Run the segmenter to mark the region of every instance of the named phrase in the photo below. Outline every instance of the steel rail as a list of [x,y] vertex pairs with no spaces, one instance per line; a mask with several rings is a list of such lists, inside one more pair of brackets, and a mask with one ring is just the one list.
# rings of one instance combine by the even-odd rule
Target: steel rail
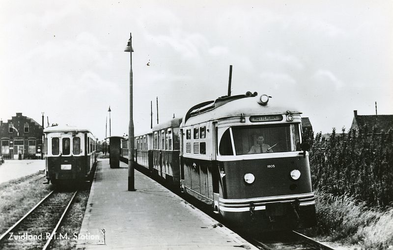
[[79,191],[75,191],[73,195],[68,203],[61,216],[58,222],[55,227],[46,243],[43,248],[43,250],[46,250],[51,242],[57,231],[57,230],[62,222],[66,214],[71,206],[72,203],[75,197],[78,192]]
[[52,195],[54,191],[52,191],[40,201],[29,211],[19,220],[4,233],[0,236],[0,241],[11,231],[15,228],[28,216],[39,206],[50,196]]
[[312,238],[298,232],[294,230],[292,232],[297,235],[300,236],[300,237],[312,242],[319,245],[325,249],[330,250],[336,250],[330,246],[328,246],[328,245],[315,240]]

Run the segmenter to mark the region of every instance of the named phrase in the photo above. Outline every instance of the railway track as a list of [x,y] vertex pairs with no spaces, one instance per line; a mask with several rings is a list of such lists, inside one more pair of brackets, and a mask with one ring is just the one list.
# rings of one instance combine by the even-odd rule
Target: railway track
[[265,250],[273,250],[277,249],[284,250],[291,250],[295,249],[300,250],[335,250],[331,247],[314,239],[296,231],[291,231],[278,236],[278,235],[268,238],[266,236],[261,239],[257,238],[253,238],[249,239],[250,243],[254,244],[257,248]]
[[[296,231],[292,231],[278,234],[276,233],[268,233],[268,236],[258,237],[254,235],[252,236],[248,233],[240,232],[234,228],[233,228],[224,221],[211,210],[210,207],[198,200],[193,197],[185,195],[172,188],[157,178],[152,178],[161,184],[166,187],[174,193],[178,195],[186,201],[216,220],[220,223],[226,226],[232,230],[237,233],[242,237],[255,246],[260,249],[267,250],[273,250],[277,249],[284,250],[294,250],[292,249],[301,250],[333,250],[335,249],[312,238],[300,233]],[[145,169],[141,167],[137,167],[138,170],[148,176],[150,175]]]
[[72,203],[78,191],[70,192],[60,192],[52,191],[17,222],[2,235],[0,237],[0,249],[47,249],[53,240],[68,237],[67,235],[58,235],[57,231]]

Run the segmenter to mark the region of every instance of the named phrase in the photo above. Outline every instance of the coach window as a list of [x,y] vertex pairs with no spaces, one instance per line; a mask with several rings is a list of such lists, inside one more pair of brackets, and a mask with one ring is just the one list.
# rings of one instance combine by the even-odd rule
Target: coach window
[[144,150],[148,150],[147,136],[146,135],[143,137],[144,143]]
[[59,138],[52,138],[52,155],[58,155],[59,153]]
[[75,155],[79,155],[81,152],[80,142],[80,138],[78,137],[74,137],[73,140],[73,154]]
[[161,132],[161,136],[160,141],[161,141],[160,145],[160,149],[164,149],[165,151],[165,132],[163,129]]
[[70,155],[70,139],[68,138],[63,138],[62,141],[62,154],[65,155]]
[[153,149],[158,149],[158,132],[154,132],[154,136],[152,137],[154,137],[153,142]]
[[168,150],[172,150],[172,133],[171,129],[168,129],[166,137],[166,149]]

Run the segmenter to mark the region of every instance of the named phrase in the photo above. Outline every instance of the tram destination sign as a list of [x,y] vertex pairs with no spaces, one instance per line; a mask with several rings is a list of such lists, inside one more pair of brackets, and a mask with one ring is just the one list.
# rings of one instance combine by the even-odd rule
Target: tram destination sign
[[283,120],[283,116],[281,115],[265,115],[261,116],[250,116],[250,121],[253,122],[266,122],[275,121],[279,121]]

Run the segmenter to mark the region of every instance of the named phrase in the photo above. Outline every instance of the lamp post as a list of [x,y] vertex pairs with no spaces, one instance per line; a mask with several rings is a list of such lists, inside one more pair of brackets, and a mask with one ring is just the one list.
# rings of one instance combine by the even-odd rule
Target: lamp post
[[130,115],[129,120],[130,118],[129,125],[129,150],[128,171],[128,191],[135,191],[134,178],[134,132],[133,111],[133,80],[132,59],[132,52],[134,52],[133,48],[132,47],[132,35],[130,32],[130,37],[124,52],[129,52],[130,54]]

